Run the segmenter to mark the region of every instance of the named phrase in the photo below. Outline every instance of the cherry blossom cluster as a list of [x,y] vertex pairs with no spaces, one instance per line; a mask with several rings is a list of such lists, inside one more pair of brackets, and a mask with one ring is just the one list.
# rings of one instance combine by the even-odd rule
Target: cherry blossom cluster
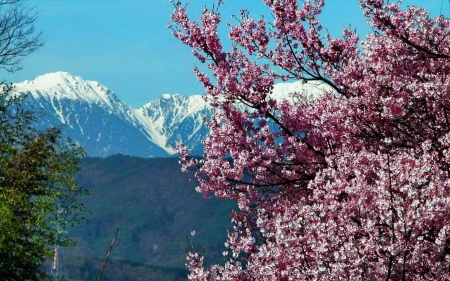
[[[190,20],[186,7],[176,1],[172,18],[174,35],[191,48],[198,59],[207,64],[209,76],[198,68],[194,70],[206,93],[205,97],[213,108],[214,116],[208,124],[210,131],[204,142],[204,155],[200,160],[193,158],[182,144],[178,146],[183,170],[195,168],[199,185],[196,189],[204,195],[236,200],[239,209],[232,213],[233,229],[229,230],[225,263],[204,268],[202,255],[190,251],[187,264],[191,280],[450,280],[450,21],[442,16],[432,19],[425,10],[411,6],[403,10],[400,3],[378,0],[360,0],[360,6],[374,31],[361,42],[355,31],[344,28],[342,38],[331,38],[317,19],[325,5],[324,1],[264,0],[273,17],[270,21],[266,18],[252,19],[247,11],[241,11],[227,37],[234,43],[227,52],[217,30],[221,21],[220,2],[212,9],[205,8],[199,21]],[[302,80],[305,85],[312,82],[324,85],[321,95],[311,99],[296,93],[283,100],[273,98],[273,85],[280,81]]]

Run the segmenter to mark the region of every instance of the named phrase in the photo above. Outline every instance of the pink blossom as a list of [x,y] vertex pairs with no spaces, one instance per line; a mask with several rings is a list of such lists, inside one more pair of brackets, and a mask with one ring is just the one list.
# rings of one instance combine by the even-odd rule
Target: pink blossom
[[[199,186],[195,189],[205,195],[235,200],[240,208],[232,213],[233,229],[229,230],[225,264],[205,268],[201,254],[191,252],[188,256],[189,279],[197,280],[450,280],[450,96],[450,35],[450,21],[441,16],[433,19],[423,9],[412,6],[402,9],[400,5],[380,0],[361,0],[360,4],[374,32],[361,42],[355,32],[344,28],[342,38],[332,38],[324,33],[318,18],[324,6],[324,0],[305,1],[301,7],[296,0],[263,0],[274,16],[273,20],[250,18],[248,11],[242,11],[236,25],[231,27],[229,37],[234,42],[229,51],[224,50],[218,30],[220,15],[217,8],[204,10],[199,22],[190,19],[185,8],[178,1],[172,18],[174,35],[183,43],[191,47],[195,56],[202,62],[207,62],[208,73],[195,69],[196,74],[205,89],[215,117],[208,123],[209,133],[204,141],[204,157],[197,161],[181,143],[178,147],[182,169],[195,168]],[[296,93],[294,101],[272,99],[273,85],[277,79],[321,82],[329,88],[313,100],[309,100]],[[207,75],[211,70],[214,80]]]

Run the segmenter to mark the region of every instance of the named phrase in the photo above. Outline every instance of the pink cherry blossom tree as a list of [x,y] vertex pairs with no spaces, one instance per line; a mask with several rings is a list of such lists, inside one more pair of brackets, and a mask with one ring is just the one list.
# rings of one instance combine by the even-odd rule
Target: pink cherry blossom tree
[[[361,43],[356,32],[344,28],[342,38],[333,38],[327,34],[318,19],[325,1],[263,0],[274,18],[251,19],[248,11],[241,11],[234,26],[230,26],[229,38],[233,43],[227,51],[218,32],[221,0],[211,9],[205,8],[199,21],[190,20],[185,5],[174,2],[173,33],[182,43],[191,47],[194,55],[207,65],[208,71],[193,69],[206,91],[205,97],[213,108],[214,116],[208,125],[210,130],[204,142],[204,155],[200,160],[193,158],[181,143],[179,149],[183,169],[195,168],[199,185],[196,189],[204,195],[236,200],[240,209],[232,213],[233,229],[229,231],[224,264],[204,268],[202,254],[189,252],[188,265],[191,280],[450,280],[450,21],[442,16],[433,19],[424,9],[413,7],[401,8],[401,3],[391,3],[380,0],[360,0],[360,6],[373,30]],[[289,99],[274,99],[273,94],[274,83],[282,80],[321,84],[322,93],[313,99],[305,98],[302,93],[293,93]]]

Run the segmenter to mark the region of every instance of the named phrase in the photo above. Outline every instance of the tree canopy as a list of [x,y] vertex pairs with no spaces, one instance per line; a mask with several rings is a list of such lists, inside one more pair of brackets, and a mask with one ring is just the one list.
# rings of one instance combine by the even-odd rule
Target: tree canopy
[[[75,174],[78,169],[78,163],[84,154],[84,150],[69,140],[62,139],[60,128],[53,128],[43,131],[36,130],[37,113],[23,108],[21,103],[25,97],[12,92],[12,85],[0,83],[0,275],[3,280],[39,280],[47,275],[42,267],[45,260],[53,256],[53,245],[66,246],[74,243],[67,236],[65,230],[68,225],[80,222],[85,209],[76,199],[87,192],[75,184]],[[0,68],[10,72],[19,71],[22,58],[39,49],[43,44],[42,34],[35,29],[36,14],[24,5],[22,0],[0,0]]]
[[[231,215],[234,227],[229,233],[225,264],[204,268],[202,254],[189,252],[188,265],[191,280],[443,280],[450,279],[450,78],[450,21],[443,16],[432,18],[424,9],[412,6],[403,9],[400,3],[378,0],[360,0],[360,6],[374,31],[361,42],[356,32],[344,27],[342,37],[333,38],[326,33],[318,18],[325,6],[325,1],[263,0],[274,18],[251,18],[248,11],[241,11],[235,25],[230,26],[229,38],[233,44],[226,51],[219,30],[221,1],[211,9],[205,8],[199,21],[190,20],[185,5],[174,1],[173,33],[182,43],[191,47],[194,55],[202,62],[207,63],[208,71],[193,69],[206,90],[205,97],[214,109],[214,119],[208,124],[210,132],[204,141],[204,157],[199,160],[192,158],[184,146],[178,146],[184,169],[195,168],[200,185],[196,188],[206,196],[215,195],[220,198],[236,200],[240,208]],[[322,93],[310,100],[302,93],[292,93],[289,99],[275,99],[271,93],[275,82],[299,80],[319,88]]]
[[37,280],[46,275],[42,267],[45,260],[53,256],[53,247],[57,245],[66,246],[74,244],[67,236],[65,230],[68,225],[80,222],[83,218],[84,207],[76,201],[87,192],[75,184],[75,174],[78,169],[78,164],[84,153],[83,149],[70,141],[62,138],[60,129],[52,128],[45,131],[39,131],[34,127],[36,115],[33,111],[23,109],[20,103],[23,97],[14,96],[9,93],[11,86],[3,85],[0,97],[0,273],[3,280]]

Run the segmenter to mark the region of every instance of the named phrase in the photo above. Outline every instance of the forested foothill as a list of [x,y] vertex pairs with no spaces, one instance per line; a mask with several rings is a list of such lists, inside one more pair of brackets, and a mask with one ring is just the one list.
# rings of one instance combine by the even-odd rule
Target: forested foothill
[[[101,261],[105,256],[117,228],[120,229],[105,272],[105,276],[115,276],[112,280],[132,280],[128,275],[130,269],[140,267],[139,272],[148,274],[147,266],[166,268],[166,280],[170,280],[170,268],[175,273],[183,272],[187,276],[185,270],[186,253],[194,247],[199,249],[203,248],[204,253],[208,253],[207,263],[211,264],[223,261],[221,254],[225,249],[223,242],[226,237],[226,230],[231,227],[229,220],[229,212],[237,206],[230,200],[224,201],[216,199],[206,200],[194,190],[195,184],[189,180],[194,174],[181,172],[177,157],[147,159],[121,155],[116,155],[105,158],[84,158],[80,164],[80,170],[77,174],[77,183],[90,191],[91,195],[80,200],[91,213],[88,217],[88,223],[69,229],[69,235],[78,242],[77,247],[65,249],[63,269],[68,277],[83,280],[83,274],[91,276],[100,272]],[[116,271],[125,270],[120,276],[111,275],[110,262]],[[140,274],[141,280],[154,280],[145,274]],[[191,230],[196,230],[196,238],[191,240]],[[75,270],[83,265],[84,270]],[[128,266],[118,266],[123,263]]]

